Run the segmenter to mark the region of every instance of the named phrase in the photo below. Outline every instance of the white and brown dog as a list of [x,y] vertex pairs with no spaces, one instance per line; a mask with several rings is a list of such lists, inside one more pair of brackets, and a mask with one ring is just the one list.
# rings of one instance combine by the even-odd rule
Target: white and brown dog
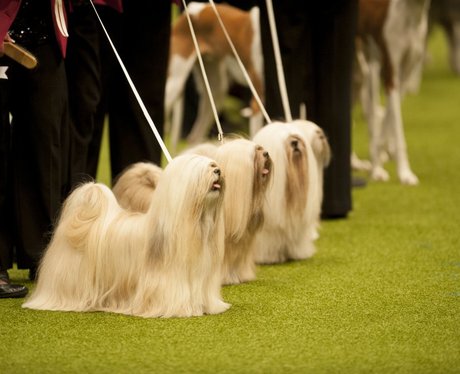
[[[401,100],[405,93],[417,91],[420,82],[423,63],[428,20],[429,0],[360,0],[357,39],[357,82],[364,114],[368,125],[370,139],[369,143],[372,179],[385,181],[389,179],[388,172],[382,167],[385,160],[384,154],[395,158],[398,176],[401,183],[411,185],[418,185],[418,179],[411,169],[408,157],[401,108]],[[380,103],[380,82],[381,78],[386,97],[384,109]]]
[[224,193],[221,172],[215,161],[199,155],[185,155],[174,158],[165,169],[153,193],[149,209],[146,213],[132,213],[121,208],[110,189],[103,184],[87,183],[76,189],[65,202],[56,230],[39,266],[37,287],[22,306],[30,309],[73,311],[105,311],[145,317],[183,317],[222,313],[230,307],[221,298],[221,270],[224,253],[224,232],[222,208]]
[[[261,145],[270,152],[274,165],[274,171],[273,182],[269,187],[264,205],[264,224],[262,228],[257,234],[253,244],[256,263],[267,264],[310,258],[315,252],[314,240],[318,237],[318,230],[322,197],[322,181],[323,169],[329,161],[329,147],[323,132],[313,123],[306,121],[299,120],[294,123],[286,123],[276,122],[265,126],[254,136],[254,141]],[[311,144],[315,144],[316,156]]]
[[[204,141],[214,120],[211,104],[205,91],[202,77],[197,64],[197,56],[185,14],[181,14],[173,25],[171,37],[169,66],[166,86],[165,103],[166,120],[171,117],[170,135],[173,150],[177,147],[182,125],[183,97],[185,84],[190,74],[194,72],[199,98],[198,114],[191,131],[187,138],[189,144],[194,145]],[[188,6],[189,11],[214,100],[218,111],[222,108],[232,82],[248,85],[238,65],[227,40],[215,14],[210,5],[192,2]],[[259,18],[259,11],[256,6],[248,12],[226,4],[217,4],[216,7],[239,56],[245,67],[252,83],[261,97],[263,93],[263,80],[262,76],[263,62],[260,43]],[[250,121],[250,127],[258,127],[262,120],[258,107],[254,100],[251,105],[253,115]]]

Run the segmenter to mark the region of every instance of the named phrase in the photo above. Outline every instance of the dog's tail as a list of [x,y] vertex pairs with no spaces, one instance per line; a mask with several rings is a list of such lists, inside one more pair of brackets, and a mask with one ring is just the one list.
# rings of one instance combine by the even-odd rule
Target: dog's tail
[[78,250],[84,250],[88,243],[94,243],[100,240],[97,234],[103,232],[99,229],[106,224],[111,205],[111,200],[116,203],[115,198],[109,188],[103,184],[90,182],[83,185],[74,190],[65,202],[61,214],[61,221],[58,226],[57,230],[61,231],[70,246]]
[[99,290],[95,290],[94,286],[97,282],[98,270],[100,266],[99,254],[103,248],[103,244],[106,239],[105,228],[113,218],[115,212],[121,210],[109,188],[101,184],[90,182],[80,186],[73,191],[66,200],[63,205],[58,223],[50,243],[45,252],[39,266],[37,284],[34,291],[23,306],[34,309],[83,311],[96,309]]
[[163,171],[160,167],[152,163],[146,162],[138,162],[128,167],[117,179],[112,189],[112,190],[120,205],[122,208],[135,212],[140,212],[145,213],[149,208],[152,196]]

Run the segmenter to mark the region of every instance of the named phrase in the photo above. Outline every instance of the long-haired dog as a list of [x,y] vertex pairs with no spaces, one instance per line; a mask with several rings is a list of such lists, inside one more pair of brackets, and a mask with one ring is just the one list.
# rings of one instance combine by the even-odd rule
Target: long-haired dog
[[266,193],[272,179],[272,161],[270,156],[264,148],[252,141],[245,139],[235,139],[223,144],[216,149],[215,158],[224,171],[226,180],[226,190],[224,200],[225,248],[223,267],[223,284],[236,284],[256,279],[255,266],[252,249],[252,243],[256,234],[262,227],[264,219],[263,206],[266,199]]
[[314,137],[309,138],[303,131],[299,130],[297,124],[276,122],[265,126],[255,135],[253,140],[268,150],[273,160],[274,165],[273,182],[269,187],[267,194],[267,199],[264,205],[264,225],[257,235],[253,244],[255,261],[264,264],[284,262],[290,260],[297,260],[309,258],[315,253],[314,234],[318,219],[320,206],[318,202],[321,175],[318,169],[318,164],[311,144]]
[[315,241],[319,236],[318,230],[320,225],[321,208],[323,197],[324,169],[329,165],[331,158],[331,149],[326,135],[322,129],[318,125],[313,122],[299,119],[289,123],[302,133],[306,140],[311,146],[316,162],[316,167],[318,176],[317,183],[311,184],[310,187],[316,190],[313,200],[314,208],[312,208],[312,214],[314,215],[316,223],[311,227],[312,233],[312,237]]
[[165,169],[156,187],[147,213],[132,213],[121,208],[110,189],[103,184],[87,183],[74,190],[65,203],[56,229],[39,267],[37,287],[23,306],[34,309],[70,311],[105,311],[145,317],[182,317],[221,313],[230,307],[221,299],[221,269],[224,252],[224,232],[222,210],[224,184],[220,170],[215,161],[199,155],[185,155],[174,158]]
[[145,162],[139,162],[129,166],[117,177],[113,186],[112,191],[117,199],[121,207],[136,212],[147,212],[151,201],[151,196],[157,185],[163,171],[163,169],[153,163]]

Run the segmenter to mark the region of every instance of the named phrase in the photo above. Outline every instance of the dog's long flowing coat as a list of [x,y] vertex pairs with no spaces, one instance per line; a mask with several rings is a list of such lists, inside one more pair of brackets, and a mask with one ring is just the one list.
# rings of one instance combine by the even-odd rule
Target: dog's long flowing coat
[[105,311],[147,317],[182,317],[221,313],[230,307],[221,299],[221,269],[224,251],[224,230],[221,206],[223,201],[223,181],[216,163],[209,158],[195,155],[184,155],[176,158],[166,167],[152,196],[150,207],[146,214],[129,212],[120,207],[110,189],[101,184],[88,183],[76,189],[65,202],[55,233],[40,265],[36,289],[22,306],[34,309],[72,311]]

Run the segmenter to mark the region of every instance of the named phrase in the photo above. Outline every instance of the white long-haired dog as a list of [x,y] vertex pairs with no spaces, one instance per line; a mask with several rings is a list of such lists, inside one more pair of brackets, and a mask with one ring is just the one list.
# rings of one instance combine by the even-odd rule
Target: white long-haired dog
[[323,199],[324,169],[329,165],[331,158],[331,149],[327,137],[321,127],[313,122],[299,119],[289,123],[302,133],[306,140],[311,145],[315,158],[318,177],[318,183],[310,184],[312,188],[316,189],[315,197],[313,199],[314,208],[312,208],[312,214],[314,215],[316,223],[311,227],[312,233],[312,238],[315,240],[320,236],[318,231],[320,224],[321,207]]
[[152,193],[155,189],[162,174],[163,169],[153,163],[145,162],[138,162],[126,168],[117,178],[112,188],[112,191],[117,199],[121,207],[136,212],[147,212],[151,201],[151,197]]
[[220,170],[214,161],[206,157],[195,155],[185,155],[174,158],[165,169],[153,194],[149,209],[146,214],[129,212],[121,208],[109,188],[102,184],[88,183],[76,189],[65,202],[56,230],[39,267],[37,286],[23,307],[35,309],[70,311],[105,311],[145,317],[182,317],[221,313],[230,307],[221,299],[221,269],[224,252],[224,232],[222,212],[223,194],[223,181]]
[[267,189],[272,179],[272,159],[264,148],[252,141],[245,139],[235,139],[218,147],[214,157],[225,172],[226,190],[224,200],[225,244],[225,252],[223,266],[223,284],[236,284],[256,279],[255,264],[252,249],[252,242],[257,232],[261,229],[264,220],[263,205],[266,198]]
[[[253,246],[254,255],[256,263],[277,263],[293,260],[305,259],[311,257],[315,252],[314,240],[316,239],[322,198],[322,168],[318,160],[323,151],[324,144],[321,137],[324,133],[318,133],[311,122],[298,120],[293,123],[284,123],[276,122],[265,126],[254,136],[254,141],[261,145],[270,152],[274,165],[274,181],[269,187],[267,194],[267,199],[264,205],[264,224],[262,228],[257,234]],[[316,148],[318,156],[314,154],[312,143]]]

